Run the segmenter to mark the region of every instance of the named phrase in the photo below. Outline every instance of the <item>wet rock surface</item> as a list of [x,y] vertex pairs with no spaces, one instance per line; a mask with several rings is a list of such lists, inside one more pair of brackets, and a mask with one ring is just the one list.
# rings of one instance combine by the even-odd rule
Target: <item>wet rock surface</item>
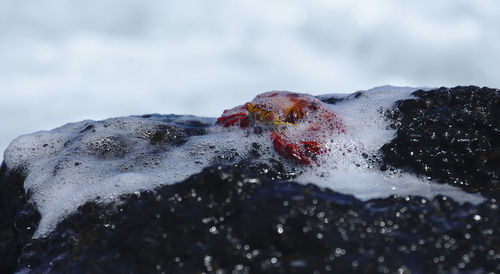
[[463,271],[500,272],[500,228],[497,201],[492,199],[478,206],[460,204],[441,195],[430,201],[417,197],[394,197],[363,202],[354,197],[319,188],[315,186],[269,180],[250,174],[240,167],[211,167],[181,183],[151,191],[122,196],[123,202],[116,207],[88,203],[75,214],[58,225],[57,229],[47,238],[28,241],[21,255],[19,270],[89,273],[101,272],[144,272],[187,273],[203,271],[212,272],[221,271],[227,272],[311,273],[359,271],[364,273],[405,271],[415,273],[429,273]]
[[[249,143],[249,151],[230,150],[230,145],[218,151],[210,166],[177,184],[161,186],[149,191],[137,191],[120,196],[119,202],[109,203],[99,199],[86,203],[57,225],[56,229],[44,237],[30,239],[41,217],[35,205],[28,202],[33,193],[24,194],[25,171],[9,170],[4,164],[0,170],[0,272],[9,273],[14,271],[94,273],[120,272],[173,273],[211,272],[226,273],[322,273],[326,272],[401,273],[500,272],[500,228],[499,221],[498,161],[499,90],[471,87],[456,88],[414,92],[414,98],[398,101],[391,110],[383,110],[397,132],[393,140],[381,148],[382,169],[406,170],[434,178],[443,183],[454,184],[468,191],[480,191],[488,198],[480,204],[461,203],[443,195],[430,199],[415,196],[393,196],[365,201],[314,185],[292,182],[300,172],[271,157],[259,143]],[[47,143],[44,147],[58,147],[66,155],[54,167],[53,173],[76,172],[89,161],[85,153],[103,165],[119,160],[124,172],[131,170],[127,155],[133,154],[134,164],[146,171],[160,161],[162,154],[186,145],[191,138],[205,135],[211,124],[184,116],[145,115],[133,118],[135,130],[109,134],[104,130],[110,127],[125,129],[131,126],[119,119],[108,120],[73,126],[76,137]],[[365,97],[364,91],[343,97],[319,98],[332,105]],[[193,155],[211,146],[207,143],[190,151]],[[85,155],[76,163],[70,155]]]
[[500,192],[500,89],[470,87],[441,88],[436,90],[426,91],[420,90],[413,93],[416,98],[396,102],[395,108],[388,112],[388,117],[394,121],[392,126],[397,128],[397,137],[382,147],[384,162],[395,167],[402,167],[437,180],[443,183],[447,183],[458,186],[468,191],[475,192],[479,191],[486,195]]
[[[23,183],[24,177],[19,172],[13,171],[7,171],[6,165],[2,164],[0,168],[0,273],[9,273],[14,271],[16,267],[18,257],[24,244],[30,239],[35,227],[30,227],[31,232],[27,231],[15,225],[15,219],[19,220],[25,206],[26,202],[25,194],[23,188]],[[35,219],[39,216],[34,209],[31,214]]]

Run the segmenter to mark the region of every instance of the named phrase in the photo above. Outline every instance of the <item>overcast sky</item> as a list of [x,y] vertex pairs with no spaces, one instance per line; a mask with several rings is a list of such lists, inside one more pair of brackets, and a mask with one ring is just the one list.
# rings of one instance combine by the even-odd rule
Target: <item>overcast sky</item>
[[249,101],[258,93],[271,90],[286,90],[316,94],[350,92],[382,85],[425,86],[429,87],[465,85],[500,87],[500,2],[491,0],[391,1],[280,1],[276,0],[220,1],[189,0],[175,1],[90,0],[0,1],[0,151],[4,150],[10,141],[18,135],[56,127],[74,121],[150,113],[168,113],[218,116],[224,109]]

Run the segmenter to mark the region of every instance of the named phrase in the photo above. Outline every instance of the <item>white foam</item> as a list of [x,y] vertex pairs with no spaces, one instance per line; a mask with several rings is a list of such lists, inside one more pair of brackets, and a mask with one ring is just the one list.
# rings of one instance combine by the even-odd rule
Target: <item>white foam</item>
[[[69,124],[50,131],[43,131],[19,137],[13,141],[6,151],[5,161],[9,169],[16,169],[24,172],[27,177],[24,183],[25,190],[32,193],[31,201],[35,203],[41,214],[41,220],[34,237],[40,237],[50,232],[60,220],[88,201],[109,202],[114,200],[122,194],[151,189],[163,184],[170,184],[184,180],[189,176],[200,171],[204,167],[218,162],[231,163],[247,154],[253,142],[265,143],[262,136],[250,136],[245,139],[245,132],[238,130],[209,129],[209,135],[193,136],[182,146],[156,147],[150,144],[145,134],[163,121],[136,117],[125,117],[98,121],[85,121]],[[108,155],[101,155],[102,150],[97,152],[92,149],[105,143],[110,146],[120,146],[111,149]],[[199,119],[203,122],[213,124],[215,119]],[[90,125],[94,127],[85,132]],[[192,120],[200,118],[188,117]]]
[[[33,237],[41,237],[52,231],[61,220],[88,201],[106,202],[115,201],[122,194],[153,189],[157,186],[179,182],[191,175],[200,172],[203,167],[220,162],[233,163],[247,156],[255,141],[261,145],[262,158],[282,158],[274,150],[268,134],[257,135],[237,127],[209,127],[206,135],[190,137],[182,146],[152,145],[147,137],[148,133],[157,126],[166,124],[159,116],[150,118],[133,117],[115,118],[102,121],[85,121],[68,124],[50,131],[43,131],[19,137],[12,142],[4,154],[7,168],[21,170],[27,176],[24,184],[25,190],[31,193],[30,201],[35,203],[41,215],[41,221]],[[346,134],[333,133],[326,145],[331,151],[320,156],[321,166],[316,168],[298,168],[304,171],[296,180],[303,183],[313,183],[341,192],[351,194],[361,199],[382,198],[392,195],[419,195],[430,198],[438,194],[448,195],[460,202],[480,203],[483,199],[480,195],[468,194],[455,187],[433,183],[410,174],[396,174],[378,171],[362,154],[375,155],[379,148],[393,138],[395,131],[390,129],[381,111],[391,106],[397,99],[407,98],[414,88],[381,87],[364,93],[361,97],[351,100],[346,100],[329,106],[342,120],[346,126]],[[182,117],[176,121],[197,119],[204,124],[214,124],[215,120],[210,118]],[[285,165],[291,168],[292,161],[284,160]]]
[[343,120],[347,127],[345,134],[333,134],[328,144],[330,152],[321,156],[321,167],[308,169],[295,180],[304,183],[312,183],[344,193],[351,194],[362,200],[387,197],[393,195],[402,196],[415,195],[432,198],[439,194],[447,195],[460,202],[480,203],[485,199],[481,195],[467,193],[459,188],[444,184],[439,184],[413,174],[403,173],[383,172],[372,162],[383,144],[387,143],[395,136],[395,131],[389,127],[389,123],[382,113],[392,106],[396,100],[409,98],[411,93],[417,88],[408,88],[384,86],[364,92],[358,99],[339,102],[331,107]]

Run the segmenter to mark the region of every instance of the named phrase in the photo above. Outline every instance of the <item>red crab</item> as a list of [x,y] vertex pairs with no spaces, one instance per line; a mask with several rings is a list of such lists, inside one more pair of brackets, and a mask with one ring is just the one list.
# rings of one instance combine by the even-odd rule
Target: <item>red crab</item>
[[216,123],[225,127],[236,126],[243,128],[254,127],[260,125],[266,126],[271,129],[271,137],[275,150],[280,154],[284,156],[293,158],[304,164],[310,165],[315,160],[317,155],[325,151],[324,145],[331,134],[335,132],[345,133],[343,122],[323,103],[311,95],[288,92],[268,92],[256,96],[252,101],[223,112],[222,116],[218,118]]

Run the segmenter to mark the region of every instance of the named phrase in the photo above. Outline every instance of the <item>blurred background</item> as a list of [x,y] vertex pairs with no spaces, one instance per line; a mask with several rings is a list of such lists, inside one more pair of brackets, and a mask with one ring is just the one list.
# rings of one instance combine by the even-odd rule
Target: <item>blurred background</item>
[[223,110],[250,100],[258,93],[273,90],[286,90],[316,94],[349,93],[382,85],[421,86],[431,87],[465,85],[500,87],[500,2],[493,0],[474,0],[410,1],[398,0],[370,1],[218,0],[151,0],[147,1],[119,0],[91,0],[81,1],[59,0],[30,0],[14,1],[0,0],[0,151],[4,150],[10,141],[19,135],[57,127],[69,122],[148,113],[189,114],[218,117]]

